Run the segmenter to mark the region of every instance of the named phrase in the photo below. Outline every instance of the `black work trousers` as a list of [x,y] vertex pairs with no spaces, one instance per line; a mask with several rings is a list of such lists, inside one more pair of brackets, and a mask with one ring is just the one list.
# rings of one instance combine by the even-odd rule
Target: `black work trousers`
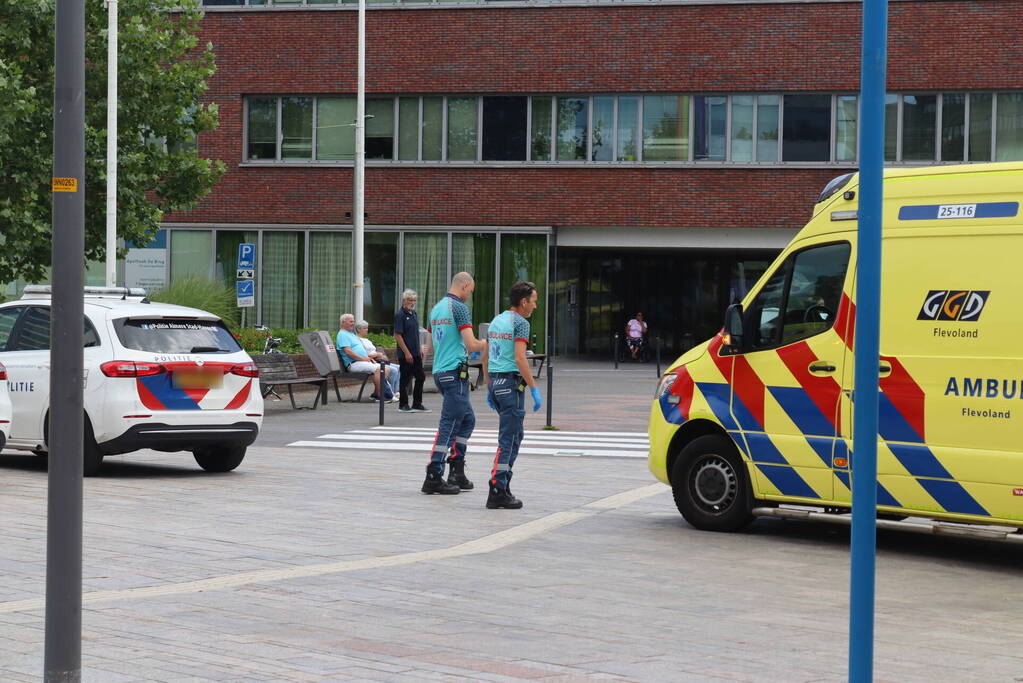
[[414,382],[414,387],[412,393],[412,407],[422,406],[425,373],[421,356],[415,356],[410,364],[399,349],[400,390],[399,408],[409,407],[409,385]]

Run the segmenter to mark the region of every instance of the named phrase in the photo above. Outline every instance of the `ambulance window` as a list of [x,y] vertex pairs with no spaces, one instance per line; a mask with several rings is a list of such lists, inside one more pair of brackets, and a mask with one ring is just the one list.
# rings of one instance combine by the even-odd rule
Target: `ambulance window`
[[17,320],[25,307],[11,307],[0,310],[0,351],[5,351],[13,329]]
[[850,245],[846,243],[836,243],[808,249],[795,254],[785,312],[781,344],[787,344],[816,335],[831,328],[838,310],[850,254]]
[[752,326],[754,330],[752,345],[756,349],[773,347],[777,345],[780,328],[779,312],[783,302],[784,287],[791,264],[791,259],[787,259],[777,270],[765,284],[756,297],[751,307],[752,319]]

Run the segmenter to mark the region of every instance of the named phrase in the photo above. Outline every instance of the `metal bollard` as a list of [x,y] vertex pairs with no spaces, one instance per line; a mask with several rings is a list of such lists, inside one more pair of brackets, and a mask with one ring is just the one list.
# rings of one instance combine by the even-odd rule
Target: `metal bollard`
[[618,362],[619,340],[619,333],[614,333],[613,349],[614,369],[617,370],[618,368]]
[[379,419],[379,425],[383,427],[385,420],[385,399],[384,395],[386,382],[385,371],[387,364],[386,360],[382,359],[378,359],[380,366],[380,387],[378,391]]
[[655,347],[656,369],[656,376],[660,377],[661,375],[660,338],[655,336]]
[[547,349],[547,418],[546,427],[552,427],[552,408],[553,386],[553,350],[550,338],[548,337],[546,349]]

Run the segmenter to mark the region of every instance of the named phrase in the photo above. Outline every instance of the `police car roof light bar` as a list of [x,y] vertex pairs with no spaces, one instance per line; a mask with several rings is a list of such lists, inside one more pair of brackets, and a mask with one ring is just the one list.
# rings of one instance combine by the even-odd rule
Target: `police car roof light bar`
[[[90,298],[118,298],[125,301],[128,297],[139,298],[141,302],[148,303],[146,289],[140,288],[93,286],[85,286],[83,290],[84,296]],[[52,293],[50,285],[29,285],[24,288],[22,298],[26,299],[51,297]]]

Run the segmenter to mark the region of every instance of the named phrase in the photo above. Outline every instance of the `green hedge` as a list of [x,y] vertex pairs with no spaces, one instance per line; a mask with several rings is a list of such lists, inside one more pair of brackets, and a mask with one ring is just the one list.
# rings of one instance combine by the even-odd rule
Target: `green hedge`
[[[251,354],[259,354],[263,352],[266,337],[266,333],[252,328],[231,329],[244,349]],[[298,335],[307,331],[315,331],[315,328],[290,329],[278,328],[272,330],[272,336],[282,338],[282,344],[276,348],[285,353],[305,353],[298,339]],[[370,333],[367,337],[378,347],[394,347],[396,343],[393,336],[379,333]],[[337,330],[327,330],[332,339],[336,339]]]

